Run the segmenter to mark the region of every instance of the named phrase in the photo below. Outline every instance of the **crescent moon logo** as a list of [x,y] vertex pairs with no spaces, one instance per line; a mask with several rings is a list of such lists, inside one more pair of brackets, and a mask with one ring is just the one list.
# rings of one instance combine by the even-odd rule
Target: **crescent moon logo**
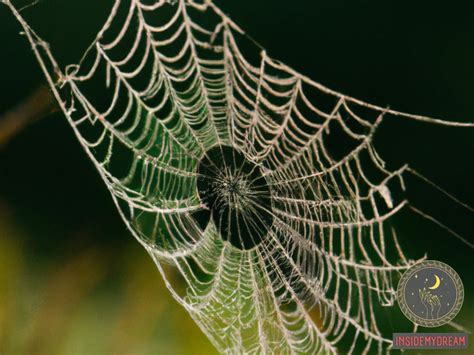
[[397,298],[402,313],[410,320],[414,323],[426,327],[436,327],[444,325],[453,319],[461,309],[464,298],[464,289],[459,275],[448,265],[442,262],[434,260],[426,260],[417,263],[409,268],[402,276],[399,282],[397,290]]
[[435,282],[433,286],[429,287],[429,289],[434,290],[438,288],[440,284],[440,277],[439,279],[438,275],[435,274],[434,277],[435,275]]

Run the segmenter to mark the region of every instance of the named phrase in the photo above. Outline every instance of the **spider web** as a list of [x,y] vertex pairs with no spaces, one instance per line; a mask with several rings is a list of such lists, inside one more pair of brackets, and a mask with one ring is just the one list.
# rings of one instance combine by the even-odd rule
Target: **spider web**
[[[408,259],[403,253],[389,220],[403,209],[410,208],[419,213],[404,197],[404,174],[413,171],[407,165],[389,171],[372,144],[377,129],[386,115],[401,116],[430,123],[466,127],[474,124],[445,121],[402,113],[368,104],[328,89],[271,58],[211,1],[158,1],[116,0],[110,16],[79,64],[60,69],[47,46],[26,23],[11,4],[4,0],[21,23],[58,101],[81,144],[101,175],[127,227],[153,258],[172,295],[189,313],[220,352],[291,353],[382,352],[391,346],[391,333],[384,333],[387,310],[395,301],[394,283],[402,272],[418,261]],[[271,204],[265,206],[253,195],[239,204],[224,200],[242,221],[236,233],[231,231],[231,216],[226,229],[208,216],[210,207],[203,199],[197,186],[199,178],[209,179],[200,172],[202,161],[210,170],[219,168],[208,152],[217,147],[221,149],[225,172],[231,170],[221,147],[231,147],[234,161],[237,153],[260,174],[270,193]],[[259,233],[263,240],[244,248],[245,230],[251,237]],[[241,239],[241,245],[232,242],[232,232]],[[236,176],[243,171],[243,163],[232,171]],[[261,218],[263,212],[271,221]]]

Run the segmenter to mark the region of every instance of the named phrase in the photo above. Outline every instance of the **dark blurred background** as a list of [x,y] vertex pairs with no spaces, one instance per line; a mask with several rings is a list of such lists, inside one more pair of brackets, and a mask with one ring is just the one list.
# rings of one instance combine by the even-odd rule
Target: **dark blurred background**
[[[35,121],[0,139],[0,353],[62,354],[67,353],[154,353],[207,354],[215,351],[184,310],[172,300],[150,258],[126,230],[104,185],[75,138],[63,115],[47,106]],[[345,0],[288,2],[283,0],[216,0],[217,4],[274,57],[330,88],[372,103],[398,110],[452,120],[474,122],[474,1],[436,2],[431,1]],[[384,160],[393,168],[406,163],[474,207],[474,130],[436,126],[393,117],[386,119],[378,133],[375,144]],[[113,1],[93,1],[42,0],[21,12],[42,38],[48,41],[61,66],[77,62],[107,17]],[[41,89],[45,80],[20,28],[7,8],[0,5],[0,121],[26,102],[42,102]],[[463,279],[466,293],[464,306],[455,321],[474,331],[474,308],[473,251],[442,229],[412,213],[402,213],[393,221],[409,257],[420,257],[426,252],[429,258],[443,261],[455,268]],[[474,215],[420,180],[407,178],[408,195],[415,206],[428,213],[473,242]],[[11,0],[19,7],[29,2]]]

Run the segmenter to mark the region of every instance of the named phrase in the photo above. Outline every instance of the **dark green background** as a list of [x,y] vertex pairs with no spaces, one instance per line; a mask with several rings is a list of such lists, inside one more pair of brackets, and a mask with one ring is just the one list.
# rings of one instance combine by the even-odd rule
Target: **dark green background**
[[[427,1],[333,0],[329,1],[230,0],[216,1],[246,32],[267,49],[269,55],[282,61],[313,79],[333,89],[372,103],[398,110],[452,120],[474,122],[474,3],[470,1]],[[0,229],[0,238],[21,238],[21,252],[26,255],[28,269],[38,270],[37,274],[58,268],[65,259],[91,248],[121,256],[132,253],[137,260],[147,257],[127,232],[119,217],[104,185],[81,149],[61,113],[56,113],[31,125],[0,150],[0,202],[8,212],[2,216],[19,231],[17,237]],[[467,129],[433,126],[400,118],[388,117],[378,132],[375,143],[382,157],[392,168],[407,163],[470,205],[474,207],[474,129]],[[25,10],[22,14],[48,43],[62,65],[77,62],[107,16],[112,2],[91,0],[74,1],[43,0],[38,4]],[[394,221],[409,257],[420,257],[426,250],[429,258],[446,262],[458,271],[465,285],[466,297],[464,306],[456,320],[474,330],[474,309],[473,251],[438,227],[410,213],[401,213]],[[0,5],[0,113],[12,108],[45,81],[25,38],[19,35],[20,28],[6,7]],[[474,215],[461,208],[435,190],[415,179],[407,178],[408,196],[416,206],[434,216],[460,234],[473,240]],[[116,266],[101,287],[120,291],[120,268]],[[123,262],[112,256],[111,262],[118,265]]]

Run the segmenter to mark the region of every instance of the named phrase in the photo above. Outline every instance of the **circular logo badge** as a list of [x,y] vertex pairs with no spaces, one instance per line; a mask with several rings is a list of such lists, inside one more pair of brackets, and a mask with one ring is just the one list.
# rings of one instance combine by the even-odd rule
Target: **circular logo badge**
[[462,307],[464,296],[464,291],[462,282],[458,274],[448,265],[438,261],[428,260],[416,264],[404,273],[398,285],[397,294],[397,298],[401,309],[405,316],[414,323],[426,327],[437,327],[446,324],[454,318]]

